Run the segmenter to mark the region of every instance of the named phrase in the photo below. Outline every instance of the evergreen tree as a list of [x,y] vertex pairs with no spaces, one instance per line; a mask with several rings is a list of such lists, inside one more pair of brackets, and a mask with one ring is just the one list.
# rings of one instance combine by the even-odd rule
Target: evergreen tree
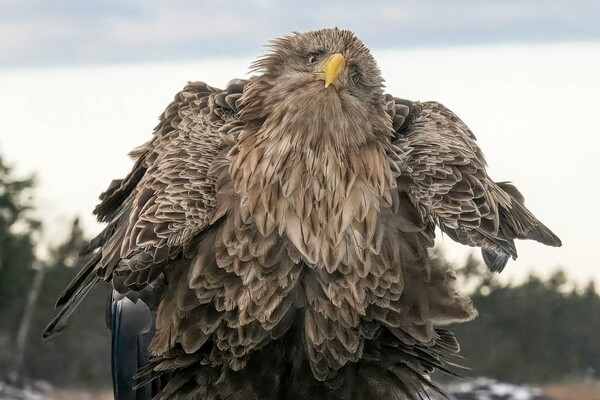
[[[61,335],[47,341],[41,341],[41,332],[55,313],[54,304],[60,294],[85,260],[79,259],[78,254],[86,240],[78,221],[75,220],[69,237],[60,245],[51,251],[51,255],[46,265],[46,275],[35,313],[33,325],[25,358],[26,371],[28,375],[49,381],[58,386],[79,387],[104,387],[110,385],[110,336],[105,323],[105,311],[109,293],[107,285],[102,285],[94,290],[85,300],[73,317],[70,324]],[[48,368],[49,362],[54,367]]]
[[45,272],[40,293],[34,305],[31,324],[26,336],[23,373],[30,378],[47,380],[58,386],[87,386],[105,387],[109,385],[110,351],[110,337],[105,328],[104,314],[108,293],[107,287],[98,289],[87,298],[64,335],[47,342],[41,340],[42,330],[55,313],[54,304],[60,293],[78,270],[78,252],[86,241],[78,221],[74,222],[70,236],[62,244],[51,250],[47,260],[36,260],[34,249],[40,223],[31,217],[34,179],[16,179],[10,167],[5,164],[0,155],[0,322],[0,377],[14,370],[16,336],[22,321],[28,293],[32,290],[36,268],[42,268]]
[[[513,286],[500,284],[492,278],[492,284],[486,276],[490,276],[489,272],[482,272],[475,289],[472,297],[480,316],[470,323],[454,327],[462,348],[461,354],[465,357],[464,363],[471,369],[466,375],[487,376],[506,381],[520,383],[538,383],[555,382],[567,379],[581,380],[592,371],[600,371],[600,348],[597,334],[600,330],[600,299],[592,283],[584,290],[570,289],[564,271],[558,271],[545,281],[532,274],[522,285]],[[478,271],[470,265],[470,272]]]
[[[32,204],[33,178],[19,179],[13,176],[13,172],[0,155],[0,315],[2,322],[0,326],[0,346],[10,347],[14,342],[19,319],[23,312],[27,290],[34,273],[33,266],[35,262],[34,243],[34,234],[38,231],[40,224],[30,216]],[[11,353],[6,351],[0,351],[0,367],[5,366],[11,362]]]

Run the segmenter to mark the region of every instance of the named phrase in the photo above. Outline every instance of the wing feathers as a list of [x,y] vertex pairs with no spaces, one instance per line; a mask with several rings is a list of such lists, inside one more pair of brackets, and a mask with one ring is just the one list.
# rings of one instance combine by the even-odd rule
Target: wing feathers
[[501,271],[510,257],[517,258],[513,239],[532,239],[551,246],[561,246],[560,239],[538,220],[533,215],[525,206],[522,194],[509,182],[494,182],[487,174],[485,160],[472,132],[456,115],[439,103],[427,102],[410,106],[407,101],[394,98],[394,102],[388,101],[388,112],[393,120],[401,118],[407,107],[415,112],[415,117],[411,124],[403,124],[393,144],[394,153],[390,158],[404,178],[398,180],[398,184],[408,193],[413,203],[418,205],[423,219],[433,221],[453,239],[463,244],[482,247],[485,264],[493,271]]
[[[150,142],[134,150],[131,154],[136,160],[131,173],[122,180],[115,180],[100,197],[101,201],[94,211],[100,221],[110,223],[98,237],[91,241],[85,253],[95,253],[57,300],[57,306],[64,307],[45,331],[44,337],[60,331],[83,298],[100,278],[108,281],[112,280],[114,288],[123,293],[133,290],[139,291],[157,278],[170,261],[181,258],[186,246],[190,245],[195,235],[210,224],[216,196],[215,177],[209,174],[214,159],[225,147],[222,138],[236,125],[229,122],[237,112],[237,106],[245,81],[234,81],[224,92],[200,82],[189,83],[176,97],[164,112]],[[228,210],[218,209],[218,215],[223,215]]]

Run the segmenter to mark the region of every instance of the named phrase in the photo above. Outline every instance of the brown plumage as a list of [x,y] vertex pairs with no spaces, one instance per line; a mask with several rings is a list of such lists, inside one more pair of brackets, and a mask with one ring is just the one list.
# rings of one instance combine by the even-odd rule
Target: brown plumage
[[[171,378],[158,398],[253,399],[416,399],[434,385],[425,378],[435,367],[447,371],[448,357],[459,350],[453,335],[440,326],[472,319],[476,314],[469,299],[456,293],[452,268],[431,254],[435,226],[460,243],[481,247],[490,269],[501,270],[509,257],[517,257],[513,239],[532,239],[557,247],[561,241],[525,208],[522,195],[509,183],[495,183],[487,174],[485,161],[470,130],[455,114],[436,102],[415,103],[384,94],[382,76],[368,49],[349,31],[329,29],[289,36],[273,42],[271,52],[253,64],[257,75],[248,80],[233,80],[224,91],[196,81],[187,85],[166,109],[151,141],[133,151],[134,169],[125,179],[111,183],[95,213],[108,226],[87,249],[94,256],[57,302],[66,307],[45,334],[49,335],[62,328],[71,310],[99,279],[109,281],[117,292],[134,299],[151,288],[157,304],[156,331],[150,347],[153,360],[137,375],[141,384],[164,373]],[[161,290],[153,282],[159,277]]]

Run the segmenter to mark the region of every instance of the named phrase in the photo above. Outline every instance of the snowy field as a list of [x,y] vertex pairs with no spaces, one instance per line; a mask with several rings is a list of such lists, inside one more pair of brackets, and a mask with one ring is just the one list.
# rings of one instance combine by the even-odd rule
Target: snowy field
[[[600,384],[560,385],[551,386],[543,390],[539,388],[523,385],[514,385],[503,383],[487,378],[479,378],[471,380],[466,380],[446,387],[452,400],[597,400],[600,396]],[[69,390],[54,391],[46,384],[38,382],[25,389],[17,389],[0,380],[0,399],[6,400],[112,400],[112,392],[108,390],[104,391],[89,392]]]

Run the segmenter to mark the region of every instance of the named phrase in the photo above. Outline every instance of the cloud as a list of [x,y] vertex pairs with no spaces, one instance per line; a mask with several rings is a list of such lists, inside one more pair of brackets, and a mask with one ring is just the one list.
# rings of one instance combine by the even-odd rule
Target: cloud
[[354,30],[371,48],[407,48],[507,42],[543,42],[600,40],[600,26],[596,20],[600,12],[600,3],[592,0],[567,1],[563,0],[491,0],[483,2],[468,0],[381,1],[367,2],[357,0],[337,1],[308,0],[303,2],[262,0],[244,1],[223,0],[218,2],[185,0],[171,3],[155,0],[125,2],[113,0],[86,2],[75,0],[0,0],[0,66],[8,67],[70,64],[197,59],[218,55],[258,54],[262,45],[270,39],[292,31],[337,26]]

